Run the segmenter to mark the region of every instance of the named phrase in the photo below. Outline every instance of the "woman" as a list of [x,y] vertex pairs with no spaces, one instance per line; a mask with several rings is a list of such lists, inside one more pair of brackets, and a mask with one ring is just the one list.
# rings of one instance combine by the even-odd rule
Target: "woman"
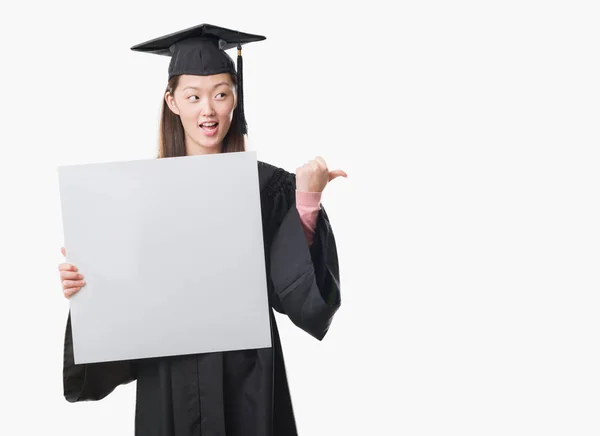
[[[277,325],[270,311],[273,348],[74,365],[70,316],[67,321],[65,338],[63,380],[65,398],[70,402],[103,399],[118,386],[137,380],[135,428],[138,436],[166,435],[288,436],[297,434]],[[338,176],[347,176],[343,171],[329,171],[324,160],[319,157],[296,169],[295,175],[260,161],[258,165],[269,303],[273,309],[288,316],[293,323],[319,340],[325,336],[332,318],[341,304],[336,246],[329,219],[320,204],[320,196],[327,183]],[[169,79],[163,102],[159,158],[245,151],[246,124],[243,111],[241,45],[265,38],[207,25],[201,25],[142,44],[132,49],[170,55]],[[59,266],[64,295],[69,298],[85,286],[85,279],[74,265],[63,263]],[[238,72],[225,50],[233,44],[238,46]]]

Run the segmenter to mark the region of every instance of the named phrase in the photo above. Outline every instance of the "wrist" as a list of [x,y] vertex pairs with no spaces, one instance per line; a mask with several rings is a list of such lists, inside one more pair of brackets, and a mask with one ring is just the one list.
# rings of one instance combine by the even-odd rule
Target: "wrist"
[[296,190],[296,203],[299,205],[309,207],[318,207],[320,204],[322,196],[322,192],[315,192]]

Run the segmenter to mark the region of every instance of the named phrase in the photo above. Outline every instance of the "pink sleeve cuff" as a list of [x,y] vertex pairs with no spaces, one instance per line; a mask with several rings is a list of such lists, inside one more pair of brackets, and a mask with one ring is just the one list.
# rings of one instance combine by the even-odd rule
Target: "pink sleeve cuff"
[[303,229],[307,239],[308,245],[311,246],[313,241],[314,233],[319,212],[322,193],[320,192],[305,192],[296,190],[296,205],[302,224]]

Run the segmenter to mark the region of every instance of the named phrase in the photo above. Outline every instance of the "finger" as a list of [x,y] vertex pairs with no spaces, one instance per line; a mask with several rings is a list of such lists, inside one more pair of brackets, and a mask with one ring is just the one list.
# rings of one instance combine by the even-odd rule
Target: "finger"
[[62,263],[60,264],[59,265],[59,271],[78,271],[78,268],[71,264],[67,263]]
[[69,288],[81,287],[85,285],[85,280],[63,280],[62,285],[64,290],[66,290]]
[[62,255],[66,257],[66,251],[64,247],[61,247],[61,253],[64,254]]
[[83,279],[83,275],[80,273],[72,271],[68,271],[64,270],[60,272],[60,276],[62,279],[79,280]]
[[347,177],[347,174],[342,170],[335,170],[329,172],[329,181],[331,181],[336,178],[341,176],[343,177]]
[[72,288],[66,289],[63,293],[64,295],[67,299],[70,298],[70,297],[81,289],[80,287],[75,287],[77,288]]
[[320,169],[320,168],[316,161],[315,162],[314,160],[309,163],[309,167],[314,171],[316,171]]
[[315,159],[315,160],[323,170],[327,170],[327,165],[325,161],[322,156],[317,156]]

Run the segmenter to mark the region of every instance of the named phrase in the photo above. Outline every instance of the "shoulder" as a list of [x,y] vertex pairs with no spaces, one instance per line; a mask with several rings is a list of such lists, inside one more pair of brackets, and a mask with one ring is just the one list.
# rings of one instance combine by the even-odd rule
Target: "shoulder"
[[261,191],[265,195],[270,196],[284,194],[293,194],[295,190],[295,174],[288,171],[280,167],[262,161],[258,161],[259,180]]

